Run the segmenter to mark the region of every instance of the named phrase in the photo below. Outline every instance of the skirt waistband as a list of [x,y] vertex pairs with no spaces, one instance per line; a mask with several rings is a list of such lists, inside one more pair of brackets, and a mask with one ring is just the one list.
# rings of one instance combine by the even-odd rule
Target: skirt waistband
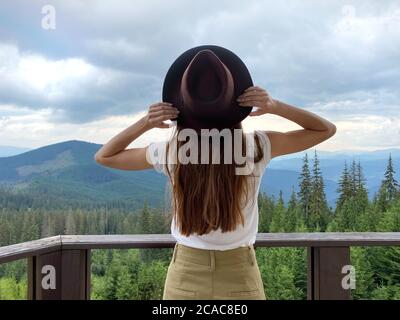
[[224,250],[217,250],[201,249],[187,246],[182,244],[176,243],[174,249],[173,256],[172,258],[173,262],[177,261],[189,262],[209,266],[215,263],[221,265],[230,265],[238,263],[247,261],[254,265],[255,259],[255,253],[253,245],[248,245],[243,247],[239,247],[234,249]]

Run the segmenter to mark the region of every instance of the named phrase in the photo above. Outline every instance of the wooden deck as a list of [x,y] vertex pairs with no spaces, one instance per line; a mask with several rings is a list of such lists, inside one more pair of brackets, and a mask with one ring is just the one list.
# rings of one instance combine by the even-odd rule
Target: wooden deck
[[[90,289],[91,265],[90,258],[92,249],[173,248],[176,242],[170,234],[139,234],[134,235],[62,235],[6,246],[0,248],[0,264],[20,259],[28,259],[28,299],[90,299]],[[343,267],[351,265],[350,256],[350,246],[400,246],[400,233],[392,232],[361,233],[357,232],[350,233],[259,233],[254,247],[305,247],[308,251],[308,299],[351,299],[350,290],[342,287],[342,280],[345,275]],[[43,278],[51,275],[53,272],[55,287],[43,287]]]

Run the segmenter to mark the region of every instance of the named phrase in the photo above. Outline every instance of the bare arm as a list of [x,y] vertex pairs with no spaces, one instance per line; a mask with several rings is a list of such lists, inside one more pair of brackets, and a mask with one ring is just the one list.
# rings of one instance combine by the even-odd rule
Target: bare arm
[[115,136],[97,151],[94,157],[96,162],[105,166],[123,170],[141,170],[150,168],[153,166],[146,160],[146,153],[147,147],[126,149],[128,145],[144,133],[149,130],[156,127],[161,128],[168,128],[168,125],[162,121],[175,118],[178,112],[176,108],[167,103],[157,103],[150,106],[148,114]]
[[244,94],[241,95],[238,100],[241,106],[255,106],[259,109],[252,112],[250,116],[256,116],[267,113],[275,114],[295,122],[305,129],[295,130],[286,132],[270,131],[266,131],[271,143],[271,158],[281,155],[293,153],[305,150],[326,140],[335,134],[336,130],[336,126],[327,120],[313,113],[303,109],[298,108],[277,100],[273,100],[264,89],[256,86],[246,89]]

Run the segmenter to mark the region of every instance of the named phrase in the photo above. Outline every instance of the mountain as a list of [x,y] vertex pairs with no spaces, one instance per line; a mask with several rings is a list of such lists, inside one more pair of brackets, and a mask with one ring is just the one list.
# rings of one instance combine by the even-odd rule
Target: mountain
[[[32,196],[39,195],[46,195],[50,202],[64,203],[95,203],[122,202],[127,203],[133,207],[141,206],[146,199],[150,205],[158,206],[164,204],[164,194],[166,186],[166,177],[154,170],[132,171],[118,170],[105,167],[98,164],[94,161],[94,155],[101,145],[77,140],[72,140],[46,146],[8,157],[0,157],[0,185],[4,185],[10,188],[15,192],[24,192]],[[386,168],[389,154],[391,153],[395,169],[400,167],[400,149],[394,149],[352,154],[345,152],[317,152],[324,180],[327,199],[330,206],[335,206],[337,182],[342,172],[345,160],[350,167],[352,159],[360,160],[371,197],[378,189]],[[260,190],[276,197],[282,191],[286,202],[289,198],[293,188],[298,192],[298,180],[304,152],[273,158],[266,170],[261,182]],[[311,169],[315,150],[307,150],[309,162]]]
[[126,201],[131,202],[133,206],[143,205],[143,200],[147,199],[150,204],[160,205],[163,198],[163,193],[165,186],[165,178],[153,170],[135,171],[126,171],[109,168],[97,164],[94,160],[94,155],[101,145],[82,141],[73,140],[46,146],[14,156],[0,157],[0,184],[10,187],[17,192],[46,195],[54,201],[59,201],[63,203],[84,202],[106,203],[113,201]]
[[[345,164],[346,162],[349,169],[354,158],[356,163],[360,162],[370,198],[378,191],[388,163],[389,155],[391,155],[395,171],[396,171],[395,178],[400,182],[400,149],[395,149],[391,149],[359,152],[361,151],[346,151],[330,152],[317,150],[317,154],[321,171],[323,175],[326,189],[327,198],[329,203],[333,205],[336,198],[336,193],[337,183],[342,173]],[[277,170],[288,170],[292,171],[294,167],[296,171],[300,172],[305,154],[306,152],[308,156],[310,169],[312,169],[314,154],[314,149],[307,151],[279,157],[272,160],[269,165],[270,172]],[[293,179],[284,183],[284,190],[288,190],[289,184],[294,184],[297,191],[297,184]]]

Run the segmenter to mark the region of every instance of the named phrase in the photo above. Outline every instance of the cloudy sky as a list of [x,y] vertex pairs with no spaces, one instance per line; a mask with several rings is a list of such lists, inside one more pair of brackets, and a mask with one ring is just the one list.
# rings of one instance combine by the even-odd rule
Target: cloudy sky
[[[275,98],[318,114],[336,124],[337,132],[334,137],[317,146],[317,150],[371,150],[399,147],[400,140],[400,1],[237,1],[230,0],[208,1],[149,0],[111,1],[27,1],[5,0],[0,3],[0,144],[33,148],[72,139],[104,143],[143,115],[149,104],[160,101],[163,79],[169,67],[176,57],[186,50],[197,45],[210,44],[224,46],[239,55],[248,67],[256,84],[264,88]],[[244,123],[246,130],[261,129],[285,131],[301,128],[296,124],[275,115],[264,115],[245,119]],[[165,137],[166,129],[153,129],[130,146],[147,144],[151,140]],[[43,6],[49,4],[55,8],[55,29],[46,29],[42,23],[48,11],[42,12]]]

